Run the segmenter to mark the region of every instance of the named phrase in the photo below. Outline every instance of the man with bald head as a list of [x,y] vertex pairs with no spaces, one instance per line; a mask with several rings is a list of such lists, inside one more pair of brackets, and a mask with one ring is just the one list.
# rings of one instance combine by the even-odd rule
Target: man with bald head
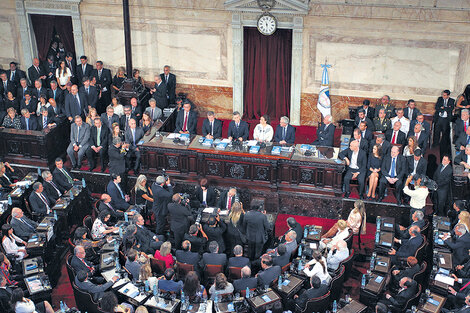
[[331,147],[333,146],[335,127],[332,123],[332,117],[331,115],[328,115],[324,116],[323,121],[317,129],[317,139],[311,144],[314,145],[323,146],[327,146]]
[[403,178],[406,172],[407,168],[407,163],[402,155],[398,146],[393,146],[391,149],[390,154],[386,155],[383,160],[381,169],[382,175],[380,179],[379,188],[379,202],[383,200],[386,186],[393,185],[395,186],[395,195],[398,205],[402,204],[401,198],[401,194],[403,183]]
[[347,199],[350,195],[350,180],[357,179],[359,186],[359,195],[361,199],[363,198],[365,178],[366,173],[367,169],[367,155],[365,151],[359,148],[359,142],[356,140],[351,140],[349,148],[342,151],[338,156],[338,158],[345,161],[345,165],[347,166],[346,173],[344,177],[344,182],[345,196]]
[[33,60],[33,64],[32,66],[28,68],[28,77],[32,87],[34,83],[37,79],[39,79],[43,82],[41,83],[44,84],[47,77],[47,74],[43,67],[40,64],[40,62],[38,58],[34,58]]
[[10,224],[13,229],[15,234],[19,237],[24,240],[28,240],[30,235],[35,233],[35,230],[38,225],[38,222],[33,221],[26,217],[21,209],[15,206],[12,210],[11,216],[12,216]]
[[75,116],[81,116],[83,120],[85,117],[85,111],[88,107],[87,99],[84,94],[80,94],[78,91],[78,86],[74,84],[71,88],[71,93],[67,94],[65,100],[65,114],[72,124]]

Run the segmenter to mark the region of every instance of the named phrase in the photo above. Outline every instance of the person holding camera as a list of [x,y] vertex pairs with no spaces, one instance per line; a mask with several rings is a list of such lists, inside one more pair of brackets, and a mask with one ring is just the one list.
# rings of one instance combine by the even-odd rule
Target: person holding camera
[[206,224],[203,225],[203,229],[206,234],[207,234],[209,243],[210,242],[215,241],[218,243],[220,253],[225,253],[225,244],[223,236],[227,228],[226,224],[222,221],[220,220],[220,216],[217,214],[210,216]]
[[152,209],[154,213],[156,222],[156,228],[155,233],[158,235],[163,235],[166,222],[166,217],[168,214],[168,204],[170,203],[173,193],[173,188],[169,177],[161,176],[156,177],[156,183],[153,184],[151,188],[152,193],[154,196],[154,200],[153,204]]
[[174,239],[175,249],[179,249],[185,233],[187,232],[190,224],[193,218],[189,207],[185,205],[190,200],[188,199],[183,200],[186,203],[182,203],[182,199],[181,194],[177,193],[172,196],[172,203],[168,203],[168,209],[170,216],[170,228],[173,233]]
[[[188,240],[190,242],[191,246],[191,251],[193,252],[197,252],[201,254],[202,254],[208,241],[208,238],[203,229],[201,224],[197,223],[195,224],[194,224],[189,227],[189,231],[184,236],[184,240]],[[201,234],[201,236],[197,235]]]

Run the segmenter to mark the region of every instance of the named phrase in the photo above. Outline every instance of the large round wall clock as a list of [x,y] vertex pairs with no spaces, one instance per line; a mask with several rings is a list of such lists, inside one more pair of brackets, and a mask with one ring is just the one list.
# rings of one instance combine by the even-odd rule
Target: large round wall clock
[[277,21],[275,17],[269,13],[265,12],[267,13],[264,13],[258,18],[257,27],[260,33],[264,35],[271,35],[276,31],[277,27]]

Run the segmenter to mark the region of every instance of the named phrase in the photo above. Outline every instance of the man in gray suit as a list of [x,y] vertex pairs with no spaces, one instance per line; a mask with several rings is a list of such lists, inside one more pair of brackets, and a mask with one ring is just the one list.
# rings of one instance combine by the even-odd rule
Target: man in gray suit
[[162,114],[162,110],[160,108],[156,107],[156,101],[154,98],[150,98],[148,104],[149,102],[149,108],[148,106],[145,110],[145,112],[147,112],[152,120],[153,121],[155,121],[160,118]]
[[87,292],[92,295],[94,301],[97,301],[102,298],[104,292],[112,286],[120,278],[117,276],[113,276],[111,280],[106,283],[101,285],[97,285],[93,283],[88,280],[88,273],[82,270],[77,273],[75,280],[75,285],[81,290]]
[[131,165],[131,158],[135,156],[134,173],[136,175],[138,175],[140,167],[140,157],[141,159],[140,151],[138,145],[139,141],[144,137],[144,132],[141,127],[136,127],[136,122],[134,118],[129,119],[129,126],[125,133],[125,140],[126,144],[129,144],[129,150],[126,156],[126,167],[129,169]]
[[[71,125],[70,140],[71,141],[67,149],[67,153],[71,161],[73,169],[74,168],[80,169],[82,160],[89,146],[90,130],[89,124],[83,122],[81,117],[78,114],[74,119],[75,123]],[[78,162],[75,158],[74,152],[77,152],[78,156]]]
[[39,224],[37,222],[33,221],[26,217],[21,209],[15,206],[12,210],[12,217],[10,223],[13,229],[15,234],[19,237],[24,240],[28,240],[29,236],[34,233],[36,228]]

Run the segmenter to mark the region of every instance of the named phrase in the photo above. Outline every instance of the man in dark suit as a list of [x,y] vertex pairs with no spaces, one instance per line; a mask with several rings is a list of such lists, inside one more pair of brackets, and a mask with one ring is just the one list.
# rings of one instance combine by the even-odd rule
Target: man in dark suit
[[12,216],[10,223],[13,229],[15,234],[23,240],[28,240],[31,234],[36,233],[35,229],[37,228],[38,224],[37,222],[31,220],[25,216],[23,211],[19,207],[14,207],[11,214]]
[[273,265],[283,267],[289,263],[292,253],[293,252],[287,251],[287,247],[286,244],[280,244],[276,249],[277,254],[276,252],[271,255],[273,259]]
[[0,74],[0,95],[1,97],[6,98],[8,92],[12,92],[14,96],[16,93],[16,87],[15,83],[9,80],[7,76],[7,73],[4,72]]
[[72,84],[78,84],[77,77],[77,66],[76,61],[73,57],[73,53],[71,52],[67,52],[65,55],[65,59],[66,67],[69,68],[71,75],[72,75],[71,80]]
[[307,289],[302,292],[300,292],[300,295],[294,295],[294,300],[296,305],[303,310],[305,309],[308,300],[320,297],[324,295],[328,292],[328,285],[322,284],[320,279],[316,276],[311,276],[310,281],[311,288]]
[[228,267],[231,267],[242,268],[246,266],[250,267],[250,261],[247,257],[243,257],[243,249],[241,245],[236,245],[233,249],[233,251],[234,257],[230,257],[228,261]]
[[413,136],[417,139],[416,140],[418,147],[422,150],[423,156],[428,146],[428,135],[423,129],[421,124],[415,124],[413,129],[410,129],[410,131],[408,135],[408,138],[412,136]]
[[196,131],[197,123],[197,114],[195,111],[191,111],[191,106],[189,102],[184,102],[183,106],[183,110],[179,111],[176,119],[176,123],[175,132],[177,133],[184,134],[188,134],[192,135],[196,134],[197,130]]
[[262,271],[258,272],[259,273],[255,276],[258,278],[258,286],[262,287],[265,286],[270,286],[274,280],[276,280],[281,274],[281,267],[277,266],[273,266],[273,262],[272,257],[271,255],[266,254],[262,256],[261,261],[261,265]]
[[298,245],[301,241],[303,237],[303,229],[301,225],[296,221],[294,217],[288,217],[286,221],[289,228],[284,234],[278,238],[280,243],[284,243],[286,240],[286,236],[291,230],[295,231],[296,235],[296,241]]
[[154,88],[151,89],[150,92],[152,96],[156,101],[156,106],[162,110],[168,106],[168,102],[167,95],[166,85],[164,84],[160,75],[156,75],[155,78],[155,83]]
[[454,310],[449,310],[445,308],[441,308],[441,312],[448,313],[470,313],[470,289],[469,285],[470,279],[458,279],[459,282],[461,282],[460,289],[449,286],[448,291],[450,294],[447,296],[446,305],[457,308],[459,308]]
[[96,105],[98,101],[98,92],[96,87],[95,86],[91,86],[90,83],[89,77],[83,77],[83,84],[84,85],[79,88],[79,93],[84,94],[86,98],[88,107],[91,107],[96,108]]
[[48,116],[53,117],[58,120],[62,114],[63,112],[62,107],[59,107],[55,100],[51,98],[49,100],[50,107],[49,105],[48,112]]
[[[15,62],[10,62],[10,68],[6,73],[9,80],[14,83],[16,89],[17,88],[20,86],[20,80],[24,78],[25,80],[26,78],[26,73],[23,71],[17,68],[17,63]],[[14,95],[16,98],[16,91],[15,89]]]
[[108,106],[106,109],[106,113],[102,113],[100,117],[102,122],[102,125],[104,125],[108,127],[110,132],[112,132],[112,126],[114,123],[118,123],[119,125],[119,117],[118,115],[114,113],[114,109],[112,105],[108,105]]
[[365,117],[369,118],[372,121],[374,119],[375,115],[375,110],[374,108],[370,106],[370,100],[366,99],[362,101],[364,102],[363,103],[362,106],[361,106],[357,108],[357,112],[362,109],[365,113]]
[[42,183],[38,182],[37,182],[33,184],[33,192],[30,194],[29,198],[29,202],[32,212],[36,213],[42,216],[46,215],[50,213],[51,205],[51,204],[43,192],[44,191]]
[[421,175],[426,175],[427,167],[427,160],[422,156],[422,152],[421,149],[417,148],[414,152],[414,156],[411,156],[407,157],[407,163],[408,165],[406,174],[408,175],[406,176],[418,174]]
[[131,107],[130,105],[126,105],[123,110],[124,112],[124,113],[120,118],[119,122],[120,126],[120,129],[124,131],[125,133],[129,128],[129,122],[132,117],[132,112]]
[[357,179],[359,186],[359,195],[361,199],[363,198],[365,177],[367,170],[367,153],[363,150],[359,149],[359,144],[357,140],[350,141],[350,148],[342,151],[338,156],[338,158],[345,161],[347,168],[344,178],[345,197],[348,198],[350,195],[350,181],[353,179]]
[[[184,240],[188,240],[191,244],[191,251],[194,252],[201,254],[205,251],[205,248],[208,241],[208,237],[205,233],[201,224],[194,224],[189,227],[189,231],[184,236]],[[198,235],[200,234],[201,236]]]
[[413,99],[409,99],[407,103],[407,107],[405,108],[404,109],[404,117],[410,120],[410,122],[417,119],[417,115],[420,113],[419,109],[416,108],[416,104],[414,100]]
[[37,130],[37,121],[36,116],[32,116],[30,112],[26,109],[22,109],[21,112],[22,115],[20,119],[21,127],[21,129],[28,130]]
[[191,252],[191,245],[190,241],[186,240],[184,241],[183,241],[181,246],[181,250],[177,250],[175,255],[176,257],[176,261],[180,263],[189,264],[193,265],[195,270],[197,270],[200,261],[200,257],[199,253],[195,252]]
[[56,168],[53,171],[53,179],[56,184],[60,189],[61,187],[60,191],[63,193],[71,188],[72,188],[74,180],[70,173],[64,168],[63,167],[63,161],[60,157],[55,160],[55,164]]
[[83,271],[88,274],[89,274],[90,279],[93,275],[95,277],[91,278],[95,281],[103,281],[105,280],[101,277],[97,277],[98,272],[97,268],[94,267],[93,264],[86,259],[86,254],[85,249],[84,247],[80,245],[76,245],[74,249],[74,254],[71,258],[70,263],[70,265],[76,273]]
[[392,145],[394,144],[405,145],[406,143],[406,134],[400,130],[401,126],[401,123],[402,122],[398,121],[393,124],[393,128],[386,131],[385,135],[386,135],[387,142],[388,140]]
[[157,235],[149,230],[145,225],[145,221],[141,214],[135,214],[133,218],[135,223],[137,227],[137,231],[135,235],[138,245],[139,245],[138,250],[139,250],[148,254],[154,255],[155,251],[160,248],[160,247],[164,241],[165,237],[161,235]]
[[351,142],[353,141],[357,141],[359,144],[359,149],[365,152],[367,152],[369,149],[369,142],[367,139],[363,139],[361,131],[359,128],[356,128],[353,132],[351,140]]
[[415,225],[409,228],[410,239],[400,239],[394,238],[394,242],[395,242],[401,245],[398,249],[392,248],[389,253],[391,257],[393,264],[397,264],[402,260],[406,259],[410,256],[414,256],[417,250],[423,242],[423,237],[419,227]]
[[[124,210],[118,208],[113,206],[111,203],[112,202],[112,198],[109,194],[103,193],[101,196],[99,203],[98,210],[100,212],[107,211],[111,216],[110,221],[115,223],[119,220],[123,220],[124,218]],[[133,214],[132,210],[131,212],[128,212],[128,216]]]
[[41,80],[40,79],[36,79],[38,80],[34,81],[34,88],[31,88],[30,90],[32,97],[36,99],[39,103],[40,98],[42,95],[46,95],[47,97],[47,88],[43,87],[44,86]]
[[291,125],[289,123],[289,118],[285,116],[284,116],[280,118],[280,123],[276,128],[276,129],[273,141],[282,144],[294,144],[295,140],[295,128]]
[[461,134],[466,133],[467,129],[470,128],[470,117],[469,110],[467,109],[462,109],[461,112],[461,117],[456,120],[454,129],[455,135],[454,133],[455,138],[459,138]]
[[101,94],[96,105],[97,111],[100,114],[104,112],[106,107],[111,101],[111,90],[112,78],[111,71],[103,67],[103,61],[96,61],[96,69],[92,70],[91,76],[96,77],[96,82],[97,90],[98,94]]
[[86,152],[87,159],[89,163],[91,172],[96,166],[95,155],[99,155],[100,159],[101,168],[101,172],[104,172],[106,168],[105,161],[107,157],[108,143],[109,135],[109,131],[108,127],[103,127],[102,123],[100,118],[97,118],[93,121],[94,125],[90,130],[89,148]]
[[59,188],[53,181],[53,176],[51,172],[49,171],[43,171],[41,175],[42,175],[43,181],[44,193],[49,202],[49,203],[54,204],[62,195],[62,193]]
[[457,152],[458,151],[461,151],[462,154],[465,149],[465,148],[469,143],[470,145],[470,128],[467,128],[466,132],[461,134],[455,143]]
[[233,285],[234,289],[236,292],[245,291],[247,288],[251,290],[257,288],[258,284],[258,279],[255,277],[251,277],[251,271],[250,267],[246,266],[241,269],[241,278],[233,281]]
[[205,137],[209,139],[214,139],[221,138],[222,136],[222,122],[219,120],[215,118],[215,115],[213,111],[208,111],[207,113],[207,117],[208,118],[203,121],[202,130],[202,135]]
[[454,160],[454,164],[462,165],[464,168],[465,169],[470,169],[470,144],[467,144],[465,150],[460,153],[460,154],[456,156]]
[[164,176],[158,176],[156,179],[156,183],[152,184],[151,188],[154,199],[152,210],[156,218],[156,234],[163,234],[166,221],[166,217],[168,214],[168,204],[170,203],[173,193],[173,187],[169,177],[165,178]]
[[364,110],[363,109],[359,109],[361,110],[358,110],[358,115],[355,120],[355,127],[358,128],[361,122],[366,122],[366,125],[368,129],[372,130],[374,129],[374,125],[371,119],[369,119],[366,115]]
[[165,83],[166,87],[166,94],[168,101],[169,104],[174,104],[175,102],[176,95],[175,91],[176,87],[176,77],[174,74],[170,73],[170,66],[165,64],[164,68],[164,72],[160,74],[160,76],[161,80]]
[[433,146],[441,145],[441,148],[443,145],[447,147],[450,143],[450,139],[449,135],[450,131],[450,125],[452,114],[455,104],[455,100],[452,98],[450,98],[450,90],[445,90],[441,93],[441,97],[438,98],[435,107],[435,113],[433,118],[434,128],[433,142]]
[[0,275],[0,311],[6,313],[14,313],[15,311],[10,304],[11,298],[12,298],[13,290],[11,287],[7,286],[7,279],[4,275]]
[[25,94],[27,93],[31,94],[31,90],[29,86],[26,78],[22,78],[18,87],[17,86],[16,97],[17,97],[19,101],[21,101],[25,99]]
[[228,139],[232,140],[236,140],[243,141],[247,140],[249,135],[249,130],[248,123],[242,120],[241,121],[241,117],[240,112],[236,111],[234,112],[233,113],[233,120],[229,123],[228,134]]
[[433,176],[433,180],[437,183],[438,188],[434,194],[434,204],[437,205],[437,213],[442,216],[446,211],[446,205],[450,187],[453,176],[453,171],[450,157],[447,155],[443,155],[441,163],[436,170]]
[[34,58],[33,60],[33,64],[32,66],[28,68],[28,74],[29,80],[32,86],[37,79],[40,79],[44,85],[47,76],[46,72],[44,69],[40,64],[40,62],[38,58]]
[[409,229],[414,226],[418,226],[421,230],[425,226],[424,213],[419,210],[415,210],[411,217],[411,224],[407,227],[397,224],[395,224],[395,237],[399,239],[409,239],[410,237]]
[[65,104],[65,96],[64,91],[61,90],[63,89],[58,88],[57,83],[56,81],[52,81],[50,85],[52,87],[51,88],[47,90],[47,98],[50,99],[54,99],[58,106],[58,107],[62,108]]
[[394,267],[391,272],[391,286],[395,288],[397,291],[399,288],[399,283],[401,279],[405,277],[412,278],[413,278],[414,275],[420,271],[421,267],[416,258],[412,256],[411,256],[407,258],[407,263],[405,267]]
[[393,296],[389,293],[385,293],[385,299],[380,300],[380,302],[388,306],[392,305],[399,310],[403,310],[405,306],[410,299],[415,296],[418,288],[417,282],[410,278],[406,277],[401,279],[399,284],[400,288],[398,293]]
[[208,185],[208,181],[206,178],[202,178],[200,182],[198,187],[196,188],[195,195],[196,200],[195,201],[196,203],[191,207],[215,207],[216,205],[217,196],[213,188]]
[[192,214],[190,208],[186,204],[188,203],[181,203],[181,197],[179,193],[175,193],[172,197],[172,202],[168,204],[168,210],[170,217],[170,229],[173,233],[174,237],[175,247],[178,250],[183,239],[184,235],[188,230],[188,229],[192,220]]
[[49,110],[45,106],[40,109],[40,114],[37,119],[37,131],[41,131],[48,127],[52,127],[56,126],[56,120],[54,116],[49,116]]
[[466,226],[463,224],[457,224],[454,228],[455,239],[452,238],[450,233],[448,233],[442,238],[445,244],[452,252],[452,259],[454,267],[460,264],[462,264],[467,260],[469,256],[468,251],[470,248],[470,233],[466,230]]
[[407,164],[403,156],[399,152],[399,147],[393,146],[391,149],[390,154],[385,156],[382,162],[381,173],[382,171],[382,176],[379,183],[379,202],[383,201],[386,186],[391,185],[395,185],[395,195],[398,205],[402,205],[401,196],[402,189],[403,183],[403,178],[406,172]]
[[119,276],[113,276],[111,280],[101,285],[94,284],[94,283],[88,280],[88,273],[85,271],[79,271],[76,276],[74,282],[77,287],[81,290],[86,292],[92,295],[94,301],[98,302],[103,296],[105,291],[112,287],[115,282],[119,279]]
[[120,175],[116,174],[112,173],[114,174],[111,174],[111,180],[108,184],[106,190],[110,197],[111,195],[111,204],[115,209],[123,211],[126,211],[130,206],[129,202],[130,198],[121,187],[120,185],[121,181],[121,179]]
[[131,116],[138,122],[141,120],[142,116],[142,108],[138,103],[137,99],[134,97],[130,99],[131,109]]
[[386,155],[389,153],[390,147],[390,142],[389,142],[385,139],[385,135],[383,133],[377,134],[375,141],[376,142],[372,141],[369,146],[369,154],[372,153],[372,152],[374,145],[379,145],[381,149],[382,153],[382,156]]
[[265,243],[267,240],[267,233],[270,228],[265,212],[263,205],[258,203],[254,200],[252,200],[250,211],[245,214],[242,226],[246,235],[248,242],[248,256],[252,261],[260,257]]
[[231,207],[233,203],[237,202],[238,199],[237,192],[236,188],[232,187],[228,191],[223,193],[219,198],[218,204],[217,206],[222,210],[231,210]]
[[416,120],[412,120],[410,123],[410,130],[413,130],[416,124],[420,124],[422,127],[422,131],[426,132],[428,139],[432,138],[431,137],[431,127],[429,123],[430,122],[425,121],[424,118],[424,114],[420,112],[419,112],[416,118]]
[[132,117],[129,121],[129,129],[125,133],[125,141],[128,146],[128,152],[126,155],[126,167],[129,168],[131,167],[131,158],[135,156],[134,173],[135,175],[139,175],[141,154],[138,146],[140,142],[144,136],[144,132],[141,127],[136,127],[136,122]]
[[83,120],[85,117],[85,111],[88,107],[88,104],[85,95],[78,92],[78,86],[74,84],[71,88],[71,93],[66,95],[65,100],[65,114],[68,119],[72,124],[76,115],[81,116]]
[[225,267],[227,263],[227,257],[225,253],[219,253],[219,246],[217,242],[218,241],[211,241],[209,244],[208,248],[209,252],[204,253],[200,262],[200,268],[203,269],[205,268],[205,265],[222,265],[225,269]]
[[316,136],[317,134],[317,136],[316,140],[312,143],[312,145],[333,147],[334,139],[335,126],[332,123],[332,119],[331,115],[326,115],[323,119],[323,121],[317,129]]
[[38,104],[36,99],[32,97],[29,91],[25,93],[25,99],[22,99],[20,102],[20,110],[27,109],[30,113],[31,115],[36,116],[37,106]]
[[361,121],[358,127],[360,131],[362,139],[364,139],[368,142],[372,141],[373,137],[373,135],[371,129],[370,129],[365,121]]
[[84,55],[80,57],[80,62],[81,62],[76,68],[77,83],[81,85],[82,85],[83,77],[91,77],[92,72],[93,70],[93,66],[87,63],[87,56],[84,56]]

